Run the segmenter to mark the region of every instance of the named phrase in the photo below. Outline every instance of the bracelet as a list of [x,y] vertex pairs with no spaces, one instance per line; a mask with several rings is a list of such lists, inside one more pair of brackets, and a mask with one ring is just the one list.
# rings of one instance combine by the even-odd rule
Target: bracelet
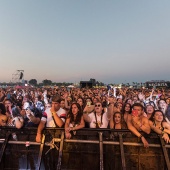
[[52,112],[52,116],[56,115],[55,114],[55,112]]
[[142,138],[143,136],[144,135],[140,134],[139,138]]
[[165,133],[163,130],[161,133],[162,137]]

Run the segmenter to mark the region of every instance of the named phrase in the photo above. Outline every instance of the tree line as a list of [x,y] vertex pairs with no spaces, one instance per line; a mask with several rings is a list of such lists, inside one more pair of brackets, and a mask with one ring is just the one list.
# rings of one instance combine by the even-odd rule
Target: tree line
[[52,85],[61,86],[68,86],[74,84],[72,83],[68,82],[70,83],[66,82],[60,82],[56,83],[58,82],[53,82],[50,80],[46,79],[44,80],[40,83],[38,83],[36,79],[32,79],[28,81],[29,84],[35,86],[54,86]]

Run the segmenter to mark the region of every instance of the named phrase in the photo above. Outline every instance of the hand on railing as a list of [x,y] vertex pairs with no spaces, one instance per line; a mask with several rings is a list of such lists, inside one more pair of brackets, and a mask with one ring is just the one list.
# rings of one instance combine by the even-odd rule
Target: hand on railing
[[165,141],[166,143],[170,143],[169,135],[166,133],[165,132],[162,136],[162,137]]
[[41,133],[37,133],[36,138],[36,142],[41,143],[42,137]]
[[141,140],[144,145],[144,147],[148,148],[149,146],[149,145],[146,139],[144,138],[146,137],[141,136]]

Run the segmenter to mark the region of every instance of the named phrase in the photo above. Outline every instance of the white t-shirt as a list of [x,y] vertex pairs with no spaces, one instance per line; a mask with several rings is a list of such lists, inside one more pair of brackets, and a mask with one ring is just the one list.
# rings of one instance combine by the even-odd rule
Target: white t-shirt
[[[100,128],[107,128],[108,126],[109,121],[107,117],[107,113],[105,113],[107,112],[103,113],[103,117],[102,115],[100,115],[98,116],[96,113],[96,117],[95,119],[95,115],[94,112],[91,113],[87,115],[89,116],[91,120],[90,125],[89,123],[90,128],[96,128],[96,119],[97,119],[98,124]],[[102,116],[102,124],[101,123],[101,116]]]
[[[46,127],[56,127],[54,120],[52,117],[52,114],[50,110],[52,108],[50,108],[46,109],[43,113],[43,115],[41,119],[41,120],[46,122]],[[64,109],[60,108],[56,113],[57,114],[59,118],[61,118],[64,123],[65,123],[66,113],[66,111]]]

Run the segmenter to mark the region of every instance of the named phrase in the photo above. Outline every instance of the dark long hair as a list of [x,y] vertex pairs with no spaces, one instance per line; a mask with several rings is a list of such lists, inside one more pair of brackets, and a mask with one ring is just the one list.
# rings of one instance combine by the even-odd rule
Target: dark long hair
[[113,115],[114,128],[115,130],[115,116],[116,114],[120,114],[121,118],[121,122],[120,120],[121,125],[121,129],[127,129],[127,125],[125,121],[124,120],[123,114],[120,112],[115,112]]
[[[81,122],[81,118],[83,114],[81,107],[78,103],[72,103],[69,111],[67,115],[67,118],[70,118],[70,122],[74,122],[75,124],[79,124]],[[75,105],[76,105],[78,109],[78,112],[76,116],[76,119],[74,119],[74,116],[72,112],[72,106]]]
[[161,112],[163,116],[163,121],[165,121],[165,117],[162,111],[160,110],[154,110],[154,111],[151,116],[149,120],[152,120],[150,121],[154,122],[154,116],[156,112]]
[[125,112],[125,108],[127,104],[128,105],[130,106],[129,115],[131,113],[132,109],[132,107],[130,103],[126,103],[123,105],[122,112],[123,116]]

